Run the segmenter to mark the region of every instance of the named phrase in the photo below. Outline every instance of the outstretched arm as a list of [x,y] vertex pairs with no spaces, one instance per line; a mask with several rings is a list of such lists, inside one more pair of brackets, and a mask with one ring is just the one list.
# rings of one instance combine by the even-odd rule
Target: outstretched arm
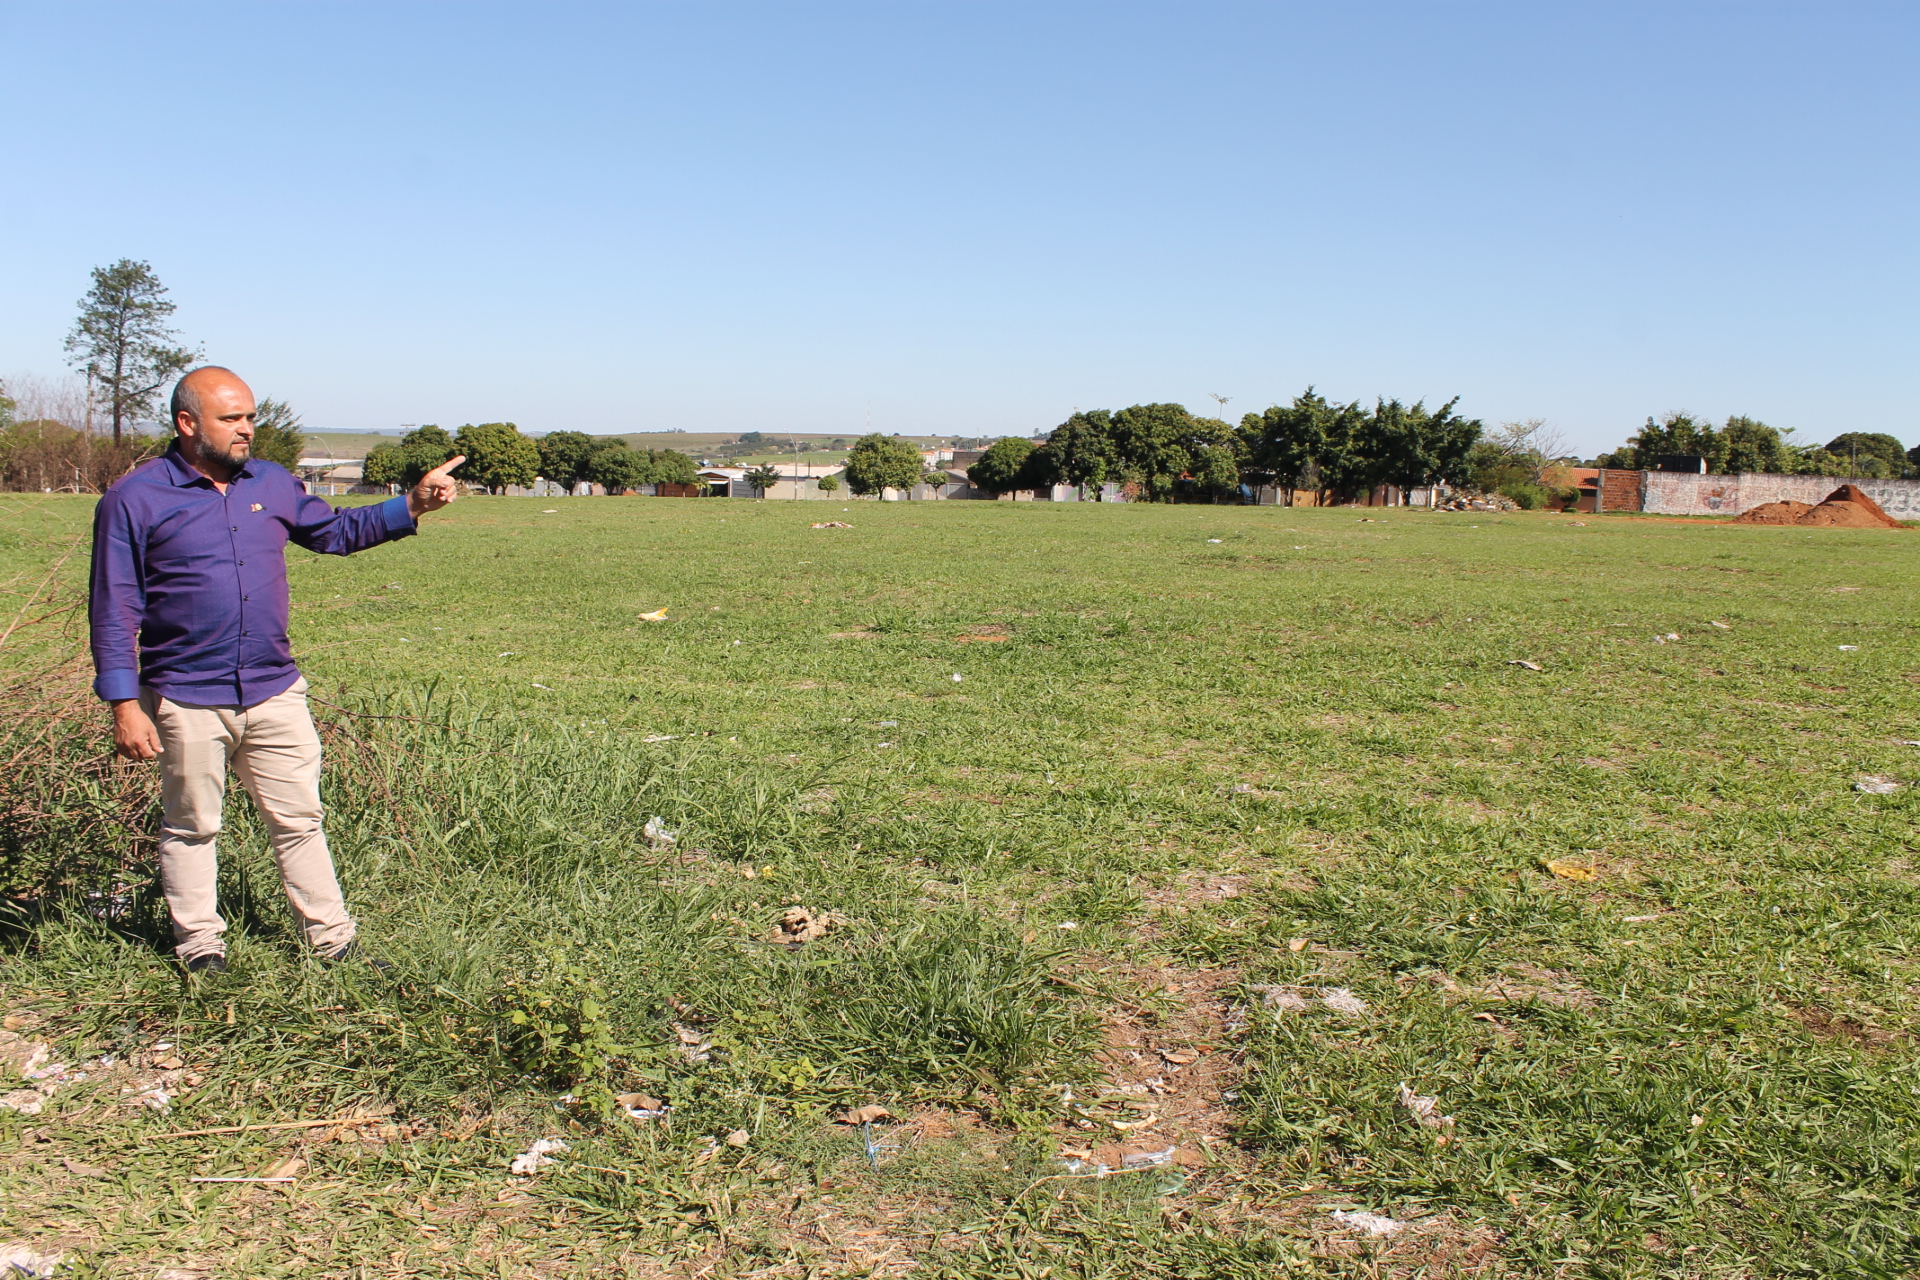
[[386,541],[414,534],[418,515],[441,508],[454,500],[456,485],[447,473],[466,459],[458,455],[425,476],[408,494],[371,507],[337,509],[316,496],[302,495],[298,501],[298,513],[289,526],[292,541],[316,553],[342,555],[351,554]]

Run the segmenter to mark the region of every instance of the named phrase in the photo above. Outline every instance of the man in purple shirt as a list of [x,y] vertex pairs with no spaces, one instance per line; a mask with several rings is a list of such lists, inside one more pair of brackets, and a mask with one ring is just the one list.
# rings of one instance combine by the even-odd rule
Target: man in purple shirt
[[314,552],[345,555],[417,532],[416,519],[453,501],[456,457],[425,476],[410,493],[376,506],[337,510],[307,492],[283,466],[250,457],[256,412],[251,390],[231,371],[209,365],[186,374],[174,389],[171,410],[177,436],[167,453],[138,467],[110,488],[96,509],[91,574],[91,645],[97,673],[94,690],[113,707],[115,748],[123,758],[160,761],[162,776],[161,874],[180,960],[193,974],[225,970],[224,922],[217,910],[215,849],[230,764],[264,816],[286,891],[309,945],[332,961],[354,955],[355,927],[343,901],[322,828],[319,740],[288,642],[289,598],[284,549],[289,540]]

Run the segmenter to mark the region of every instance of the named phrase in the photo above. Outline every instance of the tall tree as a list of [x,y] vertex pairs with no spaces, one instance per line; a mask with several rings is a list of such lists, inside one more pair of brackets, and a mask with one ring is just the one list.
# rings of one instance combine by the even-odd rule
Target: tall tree
[[1464,477],[1468,455],[1483,432],[1481,421],[1460,418],[1454,414],[1457,397],[1435,411],[1427,411],[1422,401],[1405,407],[1396,399],[1380,402],[1358,431],[1359,450],[1368,459],[1371,482],[1394,485],[1403,491]]
[[306,444],[306,437],[300,429],[300,418],[286,402],[269,397],[257,402],[255,432],[251,453],[253,457],[273,462],[292,470],[298,465]]
[[1008,436],[997,441],[988,448],[980,459],[966,469],[970,484],[997,494],[1024,487],[1021,483],[1036,446],[1028,439]]
[[198,351],[180,345],[179,335],[165,323],[177,308],[148,263],[123,258],[110,266],[92,270],[93,286],[80,301],[80,314],[64,344],[72,364],[89,372],[110,410],[115,443],[120,442],[124,424],[140,416],[154,414],[159,390],[199,359]]
[[592,453],[586,462],[583,477],[603,486],[609,495],[618,495],[652,481],[652,468],[647,454],[627,448],[625,441],[614,441]]
[[465,454],[467,459],[458,469],[460,479],[482,486],[490,493],[498,493],[510,486],[530,486],[538,477],[540,457],[536,442],[521,434],[514,423],[498,422],[461,426],[455,437],[456,452]]
[[923,470],[923,460],[919,450],[907,441],[872,433],[858,439],[850,450],[845,474],[851,492],[862,495],[878,495],[888,488],[909,492],[919,480]]
[[1722,466],[1727,473],[1754,473],[1783,474],[1792,473],[1794,462],[1791,450],[1785,443],[1779,431],[1763,422],[1741,415],[1728,417],[1720,436]]
[[1246,445],[1250,469],[1271,476],[1273,484],[1288,490],[1290,505],[1292,492],[1305,486],[1307,477],[1327,447],[1334,421],[1343,407],[1332,405],[1310,386],[1288,406],[1272,406],[1259,415],[1249,413],[1242,418],[1240,434]]
[[754,489],[757,498],[764,499],[766,492],[781,478],[777,468],[769,464],[763,464],[747,471],[743,478]]
[[1047,446],[1060,482],[1080,486],[1098,486],[1113,477],[1119,469],[1111,433],[1111,415],[1102,409],[1075,413],[1050,434]]
[[1848,461],[1854,475],[1870,478],[1898,478],[1908,472],[1907,453],[1898,439],[1886,433],[1846,432],[1828,442],[1824,448],[1830,455]]
[[1652,470],[1660,456],[1699,456],[1705,458],[1708,472],[1724,471],[1724,443],[1710,421],[1704,421],[1685,411],[1669,411],[1657,421],[1651,417],[1612,459],[1630,469]]
[[[540,474],[549,480],[562,485],[570,491],[583,479],[588,479],[588,463],[598,449],[613,441],[600,442],[583,432],[562,430],[548,433],[539,440]],[[618,444],[623,448],[626,441],[620,440]]]

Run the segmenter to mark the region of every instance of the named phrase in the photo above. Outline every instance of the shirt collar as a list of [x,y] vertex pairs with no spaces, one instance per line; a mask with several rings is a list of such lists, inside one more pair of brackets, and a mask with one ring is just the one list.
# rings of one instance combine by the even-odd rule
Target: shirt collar
[[[162,456],[172,483],[177,486],[187,486],[201,481],[211,486],[211,481],[183,459],[177,437]],[[230,482],[253,477],[250,459],[234,473]]]

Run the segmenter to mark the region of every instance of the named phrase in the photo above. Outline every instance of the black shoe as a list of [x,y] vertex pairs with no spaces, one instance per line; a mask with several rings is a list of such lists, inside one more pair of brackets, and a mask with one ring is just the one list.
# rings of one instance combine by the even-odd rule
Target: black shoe
[[218,974],[226,972],[228,966],[225,953],[206,953],[183,963],[188,973],[197,975]]
[[322,953],[322,959],[329,964],[336,964],[354,961],[364,962],[383,975],[391,973],[393,965],[383,958],[360,948],[356,938],[332,953]]

